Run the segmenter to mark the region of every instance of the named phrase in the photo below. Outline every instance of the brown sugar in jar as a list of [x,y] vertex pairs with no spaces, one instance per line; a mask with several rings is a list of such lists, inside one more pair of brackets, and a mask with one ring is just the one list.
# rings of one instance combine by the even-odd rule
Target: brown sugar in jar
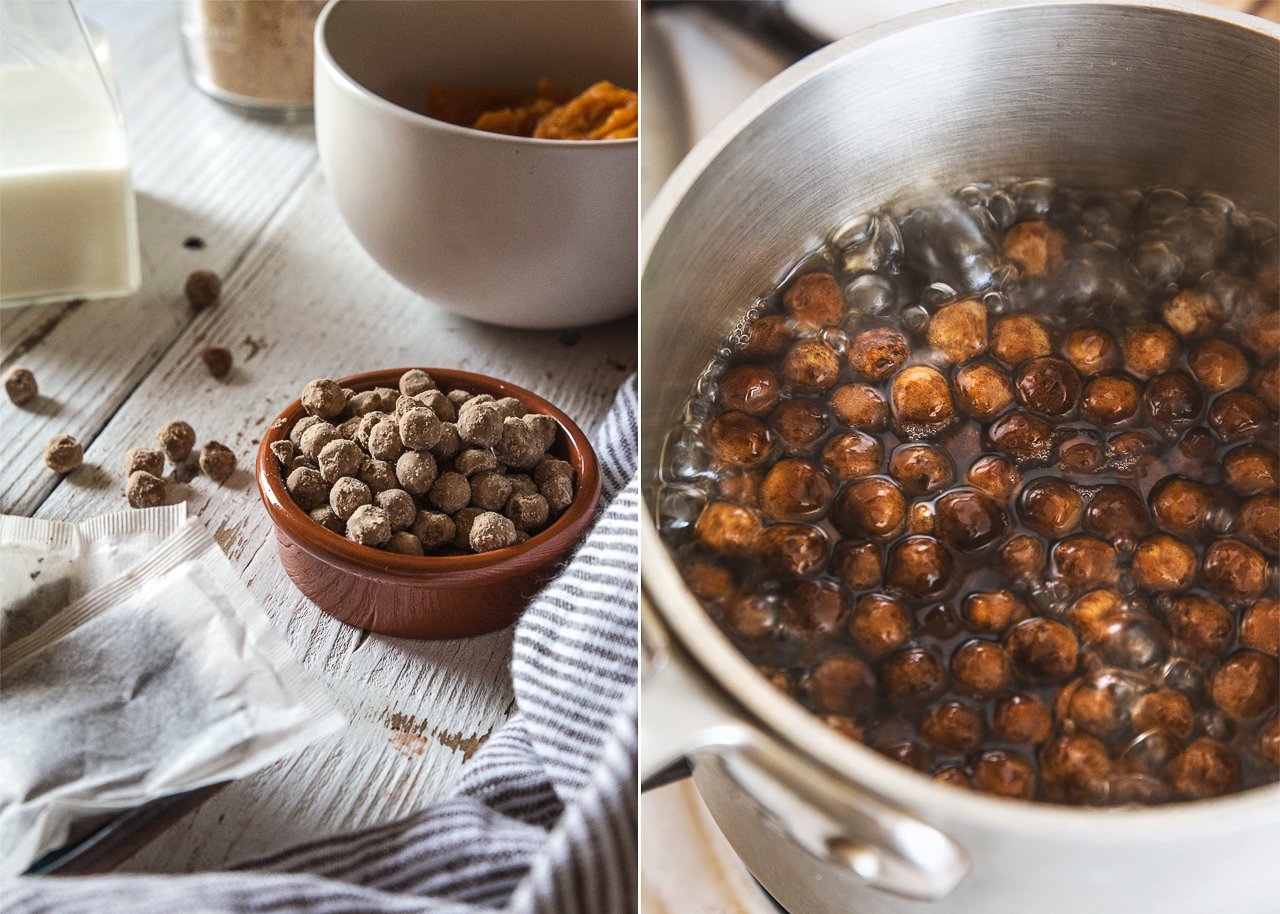
[[[1016,185],[970,185],[959,206],[975,215],[971,230],[922,238],[874,258],[853,257],[839,233],[758,306],[698,387],[678,432],[696,447],[665,479],[696,498],[697,511],[658,513],[659,524],[687,581],[730,638],[769,678],[839,732],[942,783],[1006,798],[1081,805],[1187,802],[1280,781],[1280,472],[1277,468],[1280,320],[1275,298],[1223,290],[1261,288],[1258,274],[1275,248],[1276,229],[1189,193],[1176,195],[1183,210],[1218,226],[1226,243],[1206,254],[1140,191],[1098,193],[1061,188],[1031,216],[1019,216],[980,201],[1019,198]],[[1170,282],[1128,259],[1139,244],[1154,243],[1208,269]],[[991,266],[965,287],[942,267],[961,261]],[[870,301],[867,287],[894,292]]]

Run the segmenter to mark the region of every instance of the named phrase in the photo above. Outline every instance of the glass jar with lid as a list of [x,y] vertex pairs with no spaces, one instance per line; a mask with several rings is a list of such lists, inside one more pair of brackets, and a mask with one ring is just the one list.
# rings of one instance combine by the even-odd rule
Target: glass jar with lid
[[181,7],[181,31],[188,70],[195,84],[208,95],[248,113],[288,122],[311,120],[313,99],[313,35],[316,21],[326,0],[183,0]]

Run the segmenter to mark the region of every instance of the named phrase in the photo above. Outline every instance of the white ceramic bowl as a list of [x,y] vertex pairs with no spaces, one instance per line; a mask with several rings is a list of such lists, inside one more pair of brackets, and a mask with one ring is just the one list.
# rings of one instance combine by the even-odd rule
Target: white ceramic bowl
[[637,193],[638,140],[560,141],[494,135],[448,124],[422,115],[430,81],[452,88],[533,89],[542,76],[578,91],[601,79],[637,89],[637,7],[631,0],[435,0],[426,4],[386,0],[332,0],[316,28],[315,116],[320,157],[341,215],[367,252],[396,279],[438,306],[483,322],[522,328],[551,328],[589,324],[622,317],[636,309]]

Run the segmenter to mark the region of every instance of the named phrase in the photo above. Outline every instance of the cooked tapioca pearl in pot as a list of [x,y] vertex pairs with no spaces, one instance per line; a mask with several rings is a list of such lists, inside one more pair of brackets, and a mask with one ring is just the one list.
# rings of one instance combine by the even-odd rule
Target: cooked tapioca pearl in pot
[[1015,314],[1002,318],[996,322],[992,331],[991,352],[998,360],[1011,367],[1015,367],[1033,358],[1050,355],[1052,351],[1050,340],[1047,332],[1039,320],[1029,314]]
[[937,505],[937,528],[939,538],[950,547],[960,552],[977,552],[994,543],[1007,529],[1007,518],[997,503],[986,494],[976,490],[956,489],[939,498]]
[[815,573],[821,569],[827,558],[829,547],[828,539],[822,529],[807,524],[782,523],[768,525],[756,538],[755,558],[766,571],[780,577],[797,577]]
[[778,401],[781,394],[781,386],[776,374],[763,366],[754,364],[744,364],[726,371],[720,383],[722,403],[727,410],[738,410],[753,415],[759,415],[769,412]]
[[982,421],[993,419],[1014,401],[1014,393],[1010,380],[1004,370],[995,364],[983,361],[966,365],[956,373],[954,383],[956,402],[962,412],[975,419]]
[[775,438],[789,453],[807,453],[828,432],[830,421],[825,409],[819,402],[805,399],[790,399],[779,404],[767,418]]
[[832,521],[837,530],[846,535],[855,537],[888,538],[896,535],[905,527],[907,503],[902,491],[891,481],[876,477],[853,482],[845,486],[836,497]]
[[1120,353],[1114,338],[1107,330],[1097,327],[1085,327],[1072,330],[1065,336],[1061,349],[1063,357],[1074,366],[1081,375],[1087,376],[1096,375],[1114,368],[1119,363]]
[[707,442],[714,458],[724,465],[749,468],[759,465],[768,455],[770,447],[770,433],[768,427],[758,420],[742,412],[729,412],[718,416],[710,423],[707,434]]
[[834,492],[834,487],[824,471],[818,466],[802,459],[787,459],[779,462],[768,472],[761,487],[759,498],[759,507],[768,517],[779,520],[797,520],[814,518],[827,514]]
[[[709,465],[676,480],[702,493],[703,520],[670,528],[691,588],[760,668],[848,737],[940,781],[1004,797],[1084,804],[1163,803],[1210,797],[1273,780],[1280,763],[1276,656],[1280,646],[1274,563],[1280,551],[1280,484],[1274,440],[1280,396],[1280,313],[1270,308],[1252,237],[1201,197],[1166,193],[1178,210],[1152,216],[1157,194],[1104,194],[1043,193],[1032,220],[1010,212],[991,225],[981,289],[927,274],[933,261],[910,251],[887,267],[834,250],[761,303],[765,313],[744,325],[685,415],[697,418]],[[1172,217],[1222,227],[1213,249],[1164,227]],[[936,242],[914,230],[901,234],[907,246]]]
[[1236,514],[1233,530],[1239,537],[1268,554],[1274,559],[1280,551],[1280,498],[1274,495],[1257,495],[1247,500]]
[[809,331],[841,323],[845,308],[843,296],[834,277],[824,273],[811,273],[798,278],[783,297],[784,310],[796,320],[798,326]]
[[876,328],[863,332],[855,337],[846,355],[850,369],[858,376],[866,380],[878,382],[886,380],[905,364],[910,354],[910,348],[905,337],[899,332],[884,328]]
[[1018,368],[1015,378],[1015,389],[1019,401],[1029,409],[1042,415],[1058,417],[1065,416],[1074,410],[1078,402],[1080,390],[1080,381],[1078,373],[1069,363],[1052,357],[1039,357],[1024,363]]
[[1062,536],[1076,529],[1081,521],[1084,509],[1083,500],[1075,488],[1060,480],[1042,477],[1024,487],[1019,502],[1019,515],[1025,524],[1033,530],[1045,536]]
[[967,472],[966,479],[970,485],[983,491],[1001,504],[1007,504],[1021,483],[1020,473],[1011,461],[1000,455],[985,455],[974,462]]
[[1137,383],[1125,375],[1101,375],[1090,380],[1084,387],[1082,403],[1082,412],[1085,418],[1099,426],[1112,426],[1121,424],[1133,418],[1138,412],[1140,401],[1140,392]]
[[905,492],[913,496],[920,496],[940,490],[952,484],[955,475],[951,460],[944,452],[934,446],[923,444],[914,444],[900,447],[894,451],[889,464],[889,472]]
[[883,432],[889,425],[889,410],[887,401],[876,389],[866,384],[852,383],[835,388],[830,394],[828,398],[832,413],[837,422],[852,428],[868,432]]

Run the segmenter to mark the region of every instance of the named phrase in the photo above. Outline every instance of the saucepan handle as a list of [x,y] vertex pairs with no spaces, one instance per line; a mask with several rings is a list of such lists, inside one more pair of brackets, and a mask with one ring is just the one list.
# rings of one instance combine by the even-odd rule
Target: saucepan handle
[[642,597],[642,718],[639,761],[642,784],[648,787],[667,782],[685,759],[696,758],[698,766],[709,765],[734,784],[762,821],[789,843],[804,850],[823,865],[850,873],[880,890],[919,900],[941,900],[957,886],[969,869],[969,859],[961,847],[940,830],[879,797],[839,781],[802,760],[744,720],[731,703],[700,675],[673,642],[647,598]]

